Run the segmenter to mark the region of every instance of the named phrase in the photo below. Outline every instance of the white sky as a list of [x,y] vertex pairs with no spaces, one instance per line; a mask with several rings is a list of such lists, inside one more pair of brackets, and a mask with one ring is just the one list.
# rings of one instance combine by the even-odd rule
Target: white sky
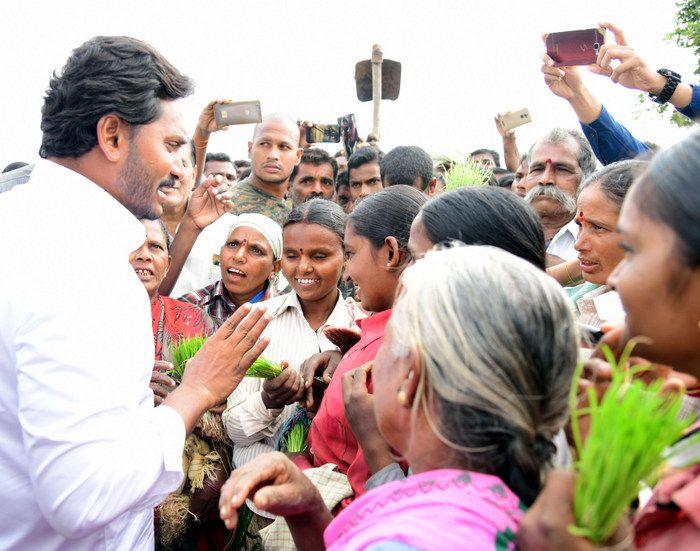
[[[535,121],[517,131],[520,148],[523,153],[535,137],[555,125],[575,127],[577,121],[566,102],[549,94],[540,74],[541,33],[590,27],[602,20],[611,20],[625,29],[628,41],[642,53],[653,68],[668,67],[680,72],[692,83],[695,61],[691,53],[663,39],[674,28],[675,10],[674,0],[642,0],[570,2],[560,1],[388,1],[384,0],[208,1],[33,1],[0,3],[0,76],[0,168],[11,161],[35,159],[40,143],[40,110],[44,91],[52,71],[60,69],[73,48],[95,34],[126,34],[151,42],[181,70],[196,80],[196,94],[183,102],[183,111],[193,131],[199,111],[209,100],[218,97],[261,101],[263,114],[277,112],[322,123],[333,122],[341,115],[354,111],[362,136],[371,131],[372,103],[361,103],[355,98],[354,64],[369,57],[372,43],[381,43],[386,58],[402,62],[401,94],[397,101],[382,103],[382,148],[386,151],[397,144],[418,144],[432,153],[464,153],[479,147],[502,148],[491,117],[498,112],[528,107]],[[651,113],[635,118],[637,94],[590,73],[586,81],[611,112],[639,138],[668,146],[688,134]],[[212,137],[209,151],[225,151],[237,158],[244,157],[252,127],[240,126]]]

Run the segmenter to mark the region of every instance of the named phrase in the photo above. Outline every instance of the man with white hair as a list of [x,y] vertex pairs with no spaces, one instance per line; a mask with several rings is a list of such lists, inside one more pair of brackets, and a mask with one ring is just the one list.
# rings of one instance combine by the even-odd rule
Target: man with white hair
[[578,232],[578,227],[575,222],[576,202],[577,191],[582,180],[595,171],[597,164],[592,150],[588,142],[580,132],[565,129],[555,128],[536,141],[529,151],[527,158],[529,169],[525,182],[527,192],[525,199],[538,212],[544,228],[548,254],[562,260],[573,260],[577,255],[574,246]]

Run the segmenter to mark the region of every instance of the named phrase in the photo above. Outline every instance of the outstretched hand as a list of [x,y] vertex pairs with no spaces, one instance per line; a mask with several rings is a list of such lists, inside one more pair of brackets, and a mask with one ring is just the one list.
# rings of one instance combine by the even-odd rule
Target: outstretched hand
[[272,514],[285,517],[320,514],[326,517],[331,517],[317,489],[293,462],[280,452],[273,452],[258,456],[255,461],[246,464],[234,470],[222,488],[219,503],[220,515],[228,530],[234,529],[238,521],[237,511],[249,497],[256,507]]
[[248,369],[267,346],[269,339],[261,335],[271,318],[260,305],[253,308],[247,304],[237,309],[212,336],[210,336],[193,358],[188,361],[180,387],[194,388],[198,395],[207,396],[206,409],[210,409],[224,402],[241,381]]

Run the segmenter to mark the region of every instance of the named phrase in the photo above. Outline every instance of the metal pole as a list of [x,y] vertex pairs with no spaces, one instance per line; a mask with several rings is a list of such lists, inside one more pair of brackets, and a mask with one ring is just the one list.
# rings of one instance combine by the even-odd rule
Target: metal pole
[[383,53],[380,45],[374,44],[372,48],[372,57],[371,55],[372,69],[373,97],[373,128],[372,132],[378,140],[380,136],[379,128],[380,124],[380,107],[382,95],[382,69]]

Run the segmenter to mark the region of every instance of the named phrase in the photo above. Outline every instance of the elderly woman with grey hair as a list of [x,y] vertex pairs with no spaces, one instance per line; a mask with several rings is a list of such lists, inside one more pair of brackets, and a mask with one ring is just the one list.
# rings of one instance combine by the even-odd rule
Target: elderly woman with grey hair
[[375,418],[383,436],[411,467],[413,474],[409,478],[378,487],[363,495],[333,519],[315,487],[284,454],[268,454],[234,472],[222,491],[220,512],[229,529],[236,525],[236,510],[248,496],[257,507],[286,518],[298,549],[356,549],[381,548],[404,549],[511,548],[523,510],[535,500],[554,451],[552,439],[568,418],[567,397],[576,360],[576,330],[566,296],[554,280],[528,262],[496,248],[480,246],[462,246],[430,252],[405,271],[385,339],[375,361],[363,371],[373,374]]

